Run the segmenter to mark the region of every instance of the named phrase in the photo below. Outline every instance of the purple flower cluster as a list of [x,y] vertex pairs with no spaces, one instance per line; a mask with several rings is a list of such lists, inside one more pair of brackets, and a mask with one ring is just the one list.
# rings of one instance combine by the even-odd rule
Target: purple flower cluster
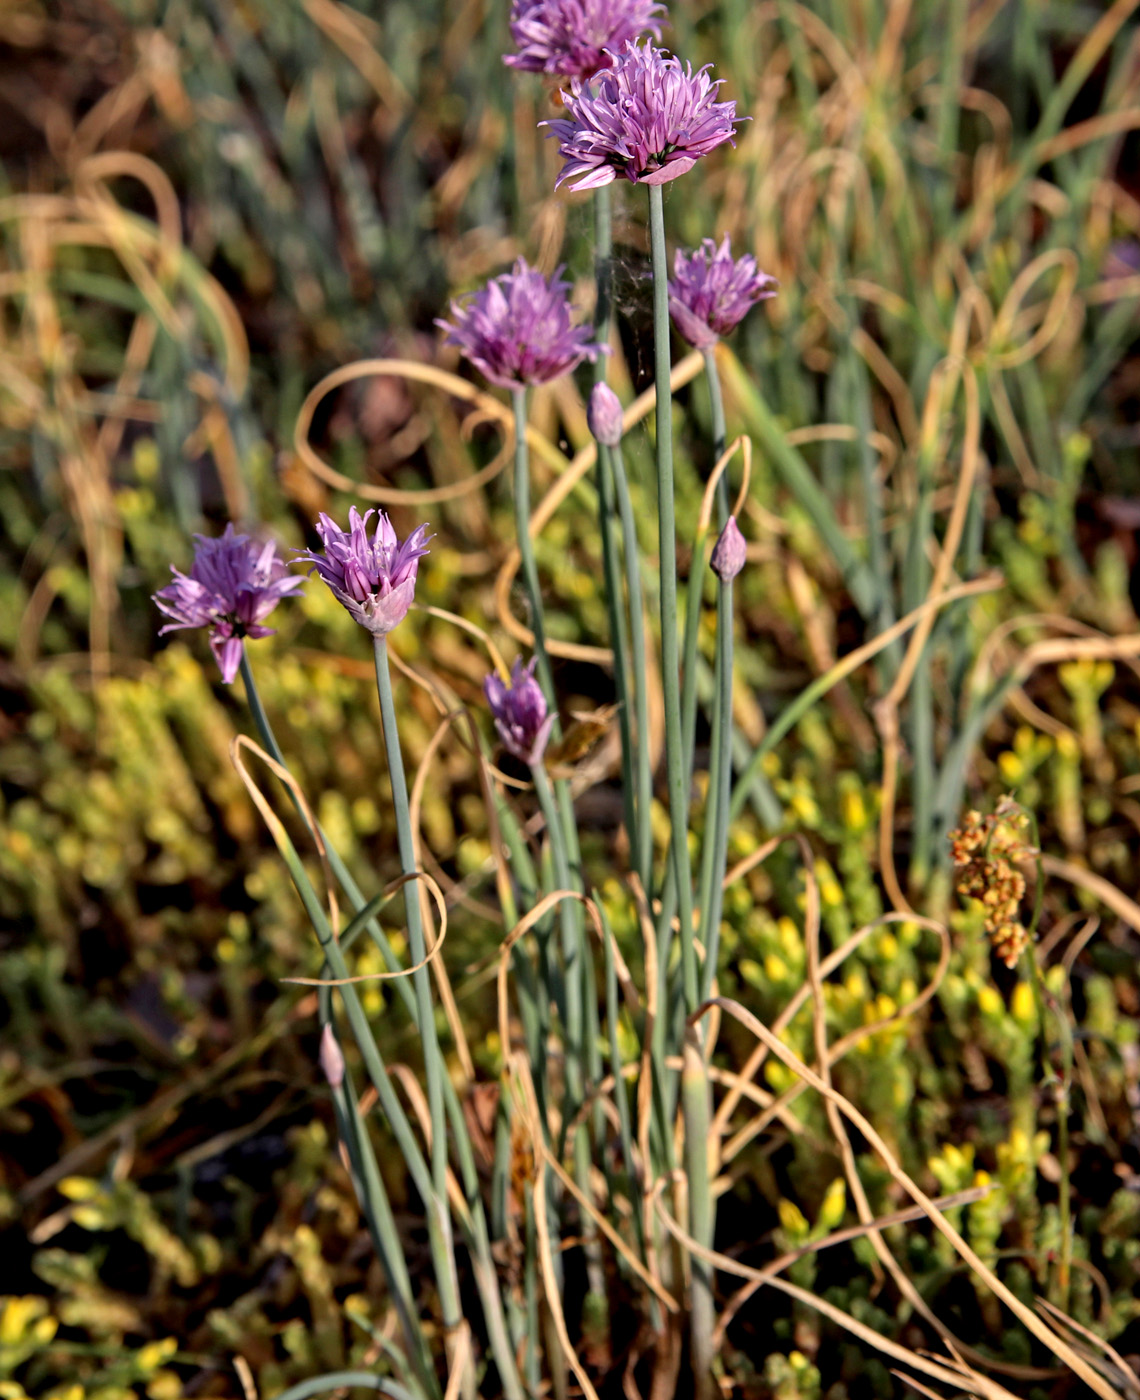
[[777,280],[758,270],[755,259],[749,254],[733,260],[727,234],[718,247],[712,239],[705,239],[699,248],[690,254],[677,250],[674,261],[674,276],[669,283],[670,310],[677,329],[694,347],[704,350],[713,348],[719,338],[731,332],[756,302],[774,296],[778,287]]
[[535,661],[533,657],[525,668],[517,658],[512,668],[510,685],[505,684],[496,673],[489,674],[484,681],[485,692],[497,730],[507,750],[532,768],[541,761],[555,717],[549,710],[541,687],[534,677]]
[[558,140],[565,164],[555,184],[576,180],[574,190],[607,185],[620,175],[635,183],[660,185],[687,172],[699,158],[735,136],[736,103],[715,101],[720,81],[709,78],[707,67],[696,70],[646,40],[643,44],[628,41],[610,67],[589,84],[576,77],[562,100],[568,116],[543,123]]
[[614,63],[614,56],[626,42],[648,32],[659,38],[664,6],[651,0],[512,0],[509,25],[518,53],[505,56],[503,61],[514,69],[551,74],[566,78],[588,79]]
[[[421,525],[401,544],[385,511],[368,510],[362,518],[355,507],[349,509],[349,530],[343,530],[323,512],[315,528],[324,546],[324,552],[304,551],[298,556],[308,561],[351,615],[375,636],[386,636],[406,615],[413,601],[419,559],[427,553],[427,525]],[[379,515],[371,540],[366,529],[373,514]]]
[[210,645],[226,683],[233,683],[241,664],[244,638],[259,638],[272,635],[274,630],[261,624],[281,599],[304,585],[304,578],[289,575],[272,541],[262,544],[245,535],[236,535],[231,523],[219,539],[195,535],[195,557],[189,576],[172,567],[173,582],[153,595],[156,605],[173,620],[162,628],[160,634],[183,628],[208,628]]
[[590,342],[590,328],[572,325],[568,295],[570,284],[561,279],[559,267],[549,280],[520,257],[511,272],[490,280],[481,291],[451,304],[451,322],[440,318],[435,323],[446,332],[446,342],[458,345],[463,353],[493,383],[509,389],[543,384],[572,371],[584,358],[595,359],[602,348]]

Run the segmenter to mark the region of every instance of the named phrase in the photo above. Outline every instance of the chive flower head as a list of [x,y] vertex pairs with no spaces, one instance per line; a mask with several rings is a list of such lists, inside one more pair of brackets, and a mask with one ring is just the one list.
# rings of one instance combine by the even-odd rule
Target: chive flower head
[[569,297],[570,284],[560,277],[560,266],[549,280],[520,257],[511,272],[491,279],[481,291],[451,303],[451,321],[437,318],[436,325],[446,332],[446,342],[455,345],[491,382],[511,390],[546,383],[570,372],[586,357],[594,361],[603,348],[590,342],[590,328],[572,325]]
[[722,81],[709,78],[707,65],[697,71],[647,40],[642,43],[630,40],[614,58],[613,66],[589,82],[572,77],[569,92],[562,95],[566,117],[542,122],[558,140],[564,164],[555,185],[574,180],[574,190],[603,186],[621,175],[633,183],[660,185],[690,170],[699,158],[735,136],[736,102],[715,100]]
[[649,32],[659,39],[665,7],[651,0],[513,0],[509,21],[510,31],[518,52],[504,56],[504,62],[514,69],[586,80],[613,64],[615,56],[626,42]]
[[512,667],[510,685],[506,684],[496,673],[489,674],[484,680],[484,689],[496,728],[507,751],[531,767],[540,763],[554,722],[554,714],[550,713],[541,687],[534,677],[535,661],[533,657],[525,668],[517,658]]
[[195,555],[189,576],[172,567],[173,581],[153,595],[154,602],[172,621],[160,629],[160,634],[183,628],[208,628],[210,645],[226,683],[232,683],[240,668],[244,639],[271,636],[275,630],[262,624],[280,600],[304,585],[304,578],[289,574],[272,541],[261,543],[245,535],[237,535],[230,523],[218,539],[195,534]]
[[711,349],[719,339],[733,330],[756,302],[774,296],[779,288],[776,280],[758,269],[755,258],[747,254],[738,259],[732,257],[729,238],[726,234],[719,247],[710,239],[705,239],[699,248],[688,254],[678,248],[674,260],[674,276],[669,282],[669,304],[674,323],[682,336],[699,350]]
[[[323,512],[315,528],[324,545],[323,552],[303,551],[298,557],[307,560],[351,615],[375,636],[386,636],[406,615],[413,601],[419,560],[427,551],[427,525],[421,525],[401,544],[385,511],[368,510],[362,518],[355,506],[350,508],[347,532]],[[371,539],[368,534],[369,522],[374,513],[378,518]]]

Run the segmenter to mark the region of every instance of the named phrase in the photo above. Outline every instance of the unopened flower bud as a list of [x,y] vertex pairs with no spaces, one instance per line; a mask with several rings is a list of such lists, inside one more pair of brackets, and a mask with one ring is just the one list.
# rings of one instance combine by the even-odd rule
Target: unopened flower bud
[[730,583],[742,570],[746,561],[746,543],[737,523],[734,515],[730,515],[711,555],[710,566],[724,584]]
[[612,389],[602,381],[594,386],[590,396],[587,409],[587,420],[590,431],[598,442],[610,448],[620,445],[623,433],[623,415],[620,401]]
[[343,1082],[345,1070],[345,1061],[331,1024],[326,1022],[322,1030],[319,1052],[319,1059],[322,1070],[329,1084],[334,1090],[340,1087]]

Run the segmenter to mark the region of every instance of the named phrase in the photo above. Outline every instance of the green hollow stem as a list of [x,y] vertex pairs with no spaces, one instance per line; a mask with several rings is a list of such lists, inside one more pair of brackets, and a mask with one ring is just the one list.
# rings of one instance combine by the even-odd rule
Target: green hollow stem
[[[707,383],[710,395],[712,436],[713,444],[713,466],[722,458],[727,446],[727,434],[723,395],[715,355],[715,346],[705,350],[703,356]],[[730,501],[727,474],[722,472],[716,490],[719,528],[723,529],[728,517]]]
[[[626,529],[627,516],[632,526],[632,513],[619,503],[616,512],[620,514],[627,573],[628,607],[641,640],[641,661],[634,655],[631,686],[631,631],[621,590],[614,500],[621,489],[629,500],[620,447],[597,444],[599,515],[611,640],[614,653],[615,690],[618,707],[621,744],[624,816],[636,870],[642,875],[642,828],[649,825],[649,805],[633,775],[637,764],[630,693],[636,688],[645,691],[644,640],[640,616],[640,577],[635,594],[630,575],[637,575],[636,532]],[[596,344],[609,348],[612,312],[612,192],[608,185],[594,191],[594,248],[596,295],[593,324]],[[598,353],[593,365],[594,385],[606,382],[606,355]],[[638,716],[637,744],[643,748],[645,731]]]
[[[682,1110],[684,1119],[690,1232],[695,1240],[707,1248],[712,1248],[715,1219],[708,1164],[710,1125],[710,1089],[706,1064],[695,1028],[686,1028],[681,1081]],[[710,1400],[715,1393],[712,1372],[713,1356],[711,1342],[716,1320],[714,1303],[712,1269],[707,1261],[691,1256],[690,1342],[695,1396],[698,1400]]]
[[[612,190],[607,184],[594,190],[594,247],[596,294],[593,323],[596,344],[608,347],[612,309],[612,255],[613,243],[612,220]],[[604,382],[606,357],[599,353],[593,364],[593,378],[595,383]]]
[[[443,1084],[446,1071],[435,1025],[429,969],[420,965],[412,976],[425,1069],[425,1082],[431,1125],[431,1171],[435,1198],[429,1205],[429,1234],[441,1271],[447,1278],[447,1284],[440,1278],[441,1304],[446,1327],[457,1327],[461,1318],[447,1198],[448,1143]],[[401,870],[407,876],[417,871],[406,781],[393,696],[385,636],[377,636],[374,642],[375,670],[396,824]],[[423,964],[426,954],[419,882],[412,879],[404,887],[409,950],[413,964]]]
[[614,677],[621,748],[623,812],[631,848],[635,851],[640,850],[640,826],[648,817],[648,809],[638,809],[634,772],[635,761],[628,658],[630,650],[629,632],[618,553],[617,525],[611,449],[599,442],[596,447],[600,506],[599,517],[607,607],[614,660]]
[[514,388],[512,394],[515,429],[514,503],[517,539],[524,585],[528,598],[539,682],[552,712],[558,714],[551,668],[545,642],[544,614],[536,560],[529,527],[530,517],[530,488],[529,453],[526,436],[527,420],[527,397],[525,388]]
[[700,624],[703,608],[705,576],[704,563],[709,531],[707,527],[698,529],[693,545],[691,568],[686,590],[686,608],[682,647],[682,690],[681,705],[684,748],[684,766],[686,773],[692,774],[694,764],[697,711],[697,654]]
[[[567,1120],[581,1103],[583,1090],[582,1038],[583,1022],[583,983],[578,933],[572,914],[575,901],[563,900],[559,904],[565,985],[566,1079],[570,1114],[563,1117]],[[572,877],[551,782],[543,764],[539,762],[531,767],[532,778],[550,839],[555,885],[562,889],[578,888]]]
[[726,865],[732,780],[733,628],[733,586],[730,580],[719,584],[717,608],[717,646],[715,664],[715,694],[711,730],[711,753],[705,827],[699,885],[698,912],[701,943],[705,950],[700,993],[702,1000],[708,998],[716,971],[720,926],[723,907],[723,883]]
[[[529,454],[526,436],[527,412],[525,387],[512,389],[515,433],[514,503],[517,539],[524,582],[529,601],[538,679],[554,721],[550,735],[556,741],[562,736],[551,666],[546,647],[543,605],[535,555],[529,527],[530,508]],[[577,880],[576,888],[582,888],[581,860],[577,827],[570,786],[564,779],[554,783],[560,829],[564,840],[570,872]],[[579,941],[584,942],[585,935],[580,907],[574,904],[569,915],[577,926]]]
[[653,889],[653,844],[651,814],[653,782],[649,724],[649,694],[643,594],[636,522],[621,445],[609,453],[622,528],[622,542],[626,579],[633,703],[636,732],[635,773],[638,820],[633,866],[647,893]]
[[661,185],[650,185],[649,209],[653,278],[653,306],[656,397],[655,413],[660,571],[660,611],[666,759],[672,851],[678,895],[685,1004],[690,1014],[697,1009],[698,995],[696,958],[692,943],[693,915],[692,877],[688,845],[689,778],[686,772],[680,689],[680,662],[677,629],[677,586],[670,341],[667,268],[662,193]]
[[[584,1097],[586,1075],[596,1082],[589,1041],[597,1038],[588,1032],[591,1018],[596,1022],[596,990],[588,964],[588,949],[580,921],[575,918],[578,901],[562,900],[559,906],[565,988],[566,1046],[566,1101],[562,1114],[563,1131],[573,1118]],[[556,886],[563,889],[580,888],[572,876],[552,786],[542,762],[531,766],[532,778],[549,834]],[[604,1278],[595,1225],[588,1218],[582,1222],[587,1271],[591,1291],[604,1297]],[[591,1157],[589,1134],[582,1130],[574,1138],[574,1168],[579,1187],[589,1195]],[[589,996],[594,996],[594,1018],[589,1017]]]
[[[700,939],[706,953],[701,978],[701,1000],[707,999],[715,975],[723,897],[723,879],[726,860],[732,778],[733,709],[732,704],[733,664],[733,586],[731,580],[719,584],[717,595],[717,624],[710,762],[698,903]],[[723,396],[713,347],[704,352],[706,378],[710,394],[714,463],[719,462],[726,449],[727,432]],[[716,492],[719,528],[723,531],[729,516],[728,473],[721,473]],[[703,561],[703,550],[693,558],[695,571]]]
[[[331,1088],[340,1139],[347,1147],[355,1189],[363,1209],[376,1252],[384,1270],[407,1351],[418,1381],[425,1394],[439,1396],[439,1390],[416,1313],[414,1296],[394,1217],[367,1129],[359,1114],[357,1097],[347,1068],[342,1083]],[[331,988],[321,988],[321,1024],[332,1024]]]
[[[287,766],[263,705],[249,662],[247,651],[243,648],[241,671],[247,702],[263,745],[272,758],[283,767]],[[357,912],[365,907],[366,900],[358,885],[321,825],[317,822],[315,832],[323,843],[331,871]],[[399,972],[403,970],[403,964],[396,954],[377,920],[369,920],[368,932],[379,949],[390,971]],[[407,980],[399,977],[391,984],[412,1017],[416,1017],[416,1005],[412,989]],[[296,794],[289,788],[290,797],[305,822],[309,825],[309,818],[298,803]]]
[[[693,886],[688,843],[690,770],[686,769],[680,686],[680,664],[677,629],[677,589],[668,275],[661,185],[649,186],[649,218],[653,280],[654,340],[662,672],[672,860],[678,903],[684,1000],[688,1014],[696,1012],[699,993],[697,963],[693,940]],[[687,1075],[683,1085],[685,1116],[685,1155],[689,1186],[690,1229],[700,1244],[710,1244],[710,1197],[707,1154],[708,1116],[708,1082],[703,1058],[697,1052],[693,1083]],[[693,1258],[690,1310],[690,1336],[696,1400],[705,1400],[712,1395],[711,1340],[715,1319],[711,1280],[707,1266]]]

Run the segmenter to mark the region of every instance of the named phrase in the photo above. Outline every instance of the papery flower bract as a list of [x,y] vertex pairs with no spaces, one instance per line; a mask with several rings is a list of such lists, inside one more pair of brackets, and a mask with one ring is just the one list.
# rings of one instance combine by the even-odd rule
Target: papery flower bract
[[758,269],[755,258],[748,254],[733,260],[728,234],[718,247],[712,239],[704,239],[700,247],[691,253],[677,249],[674,260],[674,277],[669,282],[670,311],[678,332],[696,348],[703,350],[712,348],[719,338],[731,332],[756,302],[774,296],[779,288],[776,280]]
[[[354,505],[349,512],[349,530],[343,530],[327,515],[322,513],[315,528],[324,546],[323,552],[303,551],[297,557],[308,560],[333,593],[355,619],[377,637],[386,635],[405,617],[413,601],[419,559],[427,553],[427,525],[420,525],[401,545],[386,512],[369,509],[362,518]],[[373,514],[379,515],[371,540],[366,529]]]
[[275,630],[261,625],[280,600],[304,584],[304,578],[289,574],[272,541],[261,543],[245,535],[236,535],[231,523],[218,539],[195,534],[195,557],[189,576],[172,567],[173,581],[153,595],[154,602],[172,621],[160,629],[160,635],[181,628],[209,628],[209,642],[225,682],[232,683],[240,668],[244,639],[270,636]]
[[567,374],[585,358],[594,360],[603,349],[590,342],[591,328],[570,323],[569,283],[561,279],[559,266],[549,280],[519,257],[512,271],[490,280],[481,291],[451,303],[452,322],[437,318],[436,325],[447,332],[447,342],[458,345],[465,356],[493,383],[509,389],[542,384]]
[[588,79],[601,69],[609,68],[625,43],[649,32],[659,39],[665,7],[651,0],[513,0],[509,21],[511,36],[519,52],[504,56],[504,62],[515,69],[556,75],[562,77]]
[[510,685],[504,683],[497,674],[491,673],[485,678],[484,689],[498,732],[507,750],[530,767],[541,761],[555,717],[549,710],[540,685],[534,677],[535,661],[533,657],[525,668],[517,658],[512,668]]
[[746,543],[737,523],[735,515],[730,515],[715,545],[710,558],[710,567],[723,584],[730,583],[742,570],[746,561]]
[[344,1056],[331,1024],[326,1022],[322,1029],[319,1050],[319,1063],[327,1081],[333,1089],[339,1088],[343,1082],[346,1068]]
[[624,430],[622,405],[615,392],[605,382],[598,382],[592,390],[587,405],[587,421],[590,431],[599,443],[612,448],[620,445]]
[[696,71],[647,40],[642,44],[630,40],[615,58],[613,66],[588,83],[572,78],[570,92],[562,94],[567,117],[542,122],[558,140],[564,164],[555,185],[576,179],[575,190],[605,186],[620,175],[635,183],[662,184],[689,171],[699,158],[735,136],[736,103],[715,101],[720,81],[709,78],[707,66]]

